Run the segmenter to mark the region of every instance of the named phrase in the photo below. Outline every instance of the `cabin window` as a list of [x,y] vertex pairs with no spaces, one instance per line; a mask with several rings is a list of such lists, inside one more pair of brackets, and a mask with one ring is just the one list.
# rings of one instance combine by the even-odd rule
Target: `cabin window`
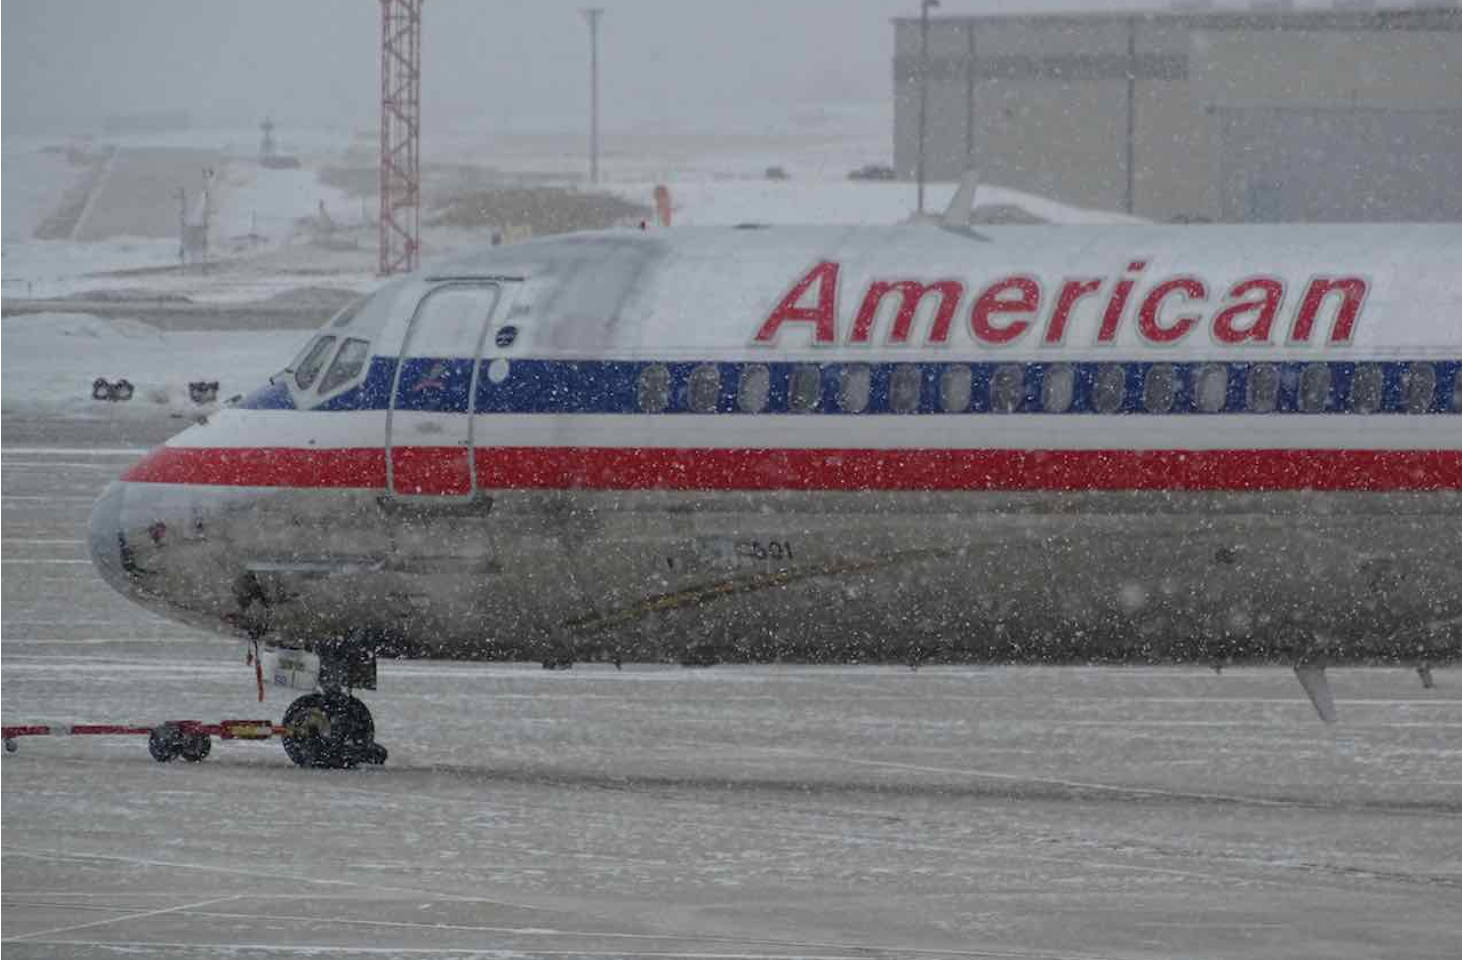
[[1041,392],[1041,406],[1047,413],[1064,413],[1070,408],[1074,398],[1075,375],[1073,368],[1068,365],[1062,364],[1048,367],[1043,378]]
[[1023,403],[1025,390],[1024,377],[1024,369],[1021,365],[1007,364],[996,368],[992,375],[990,385],[990,410],[999,413],[1009,413],[1017,411]]
[[911,364],[899,364],[894,367],[890,380],[889,399],[890,409],[896,413],[910,413],[916,411],[919,405],[922,385],[922,373],[918,366]]
[[1425,413],[1431,409],[1434,403],[1436,387],[1436,374],[1432,365],[1428,363],[1417,362],[1409,365],[1403,374],[1402,381],[1403,402],[1406,412],[1414,414]]
[[759,413],[765,410],[768,402],[770,389],[770,375],[767,366],[759,364],[753,364],[742,368],[738,385],[737,400],[739,409],[746,413]]
[[319,338],[298,363],[295,370],[295,384],[301,390],[307,390],[312,386],[325,364],[336,341],[335,336],[325,336]]
[[1227,366],[1223,364],[1210,364],[1199,368],[1195,378],[1195,396],[1197,408],[1204,413],[1213,413],[1221,411],[1226,405],[1229,379]]
[[1320,412],[1325,410],[1329,403],[1332,377],[1328,364],[1320,363],[1312,363],[1305,366],[1301,372],[1299,390],[1299,409],[1303,412]]
[[839,409],[847,413],[860,413],[866,410],[869,402],[871,382],[870,368],[864,364],[845,365],[839,373],[838,402]]
[[1273,364],[1256,364],[1249,369],[1247,378],[1245,404],[1247,411],[1255,413],[1268,413],[1276,410],[1279,388],[1279,371]]
[[1166,413],[1171,411],[1176,397],[1176,371],[1171,364],[1154,364],[1147,369],[1143,382],[1143,408],[1150,413]]
[[1374,364],[1365,364],[1356,368],[1351,379],[1349,394],[1349,407],[1352,412],[1367,414],[1376,412],[1382,406],[1383,392],[1383,374],[1381,368]]
[[1105,364],[1098,367],[1093,390],[1093,406],[1098,413],[1108,414],[1119,412],[1124,404],[1126,387],[1126,370],[1121,365]]
[[369,356],[369,341],[349,337],[343,343],[325,375],[321,380],[317,392],[322,395],[326,394],[351,381],[362,371]]
[[660,364],[653,364],[643,368],[639,375],[637,387],[637,401],[640,410],[647,413],[661,413],[668,407],[670,387],[670,375],[667,368]]
[[687,391],[688,397],[688,405],[694,413],[715,413],[720,399],[721,381],[720,372],[715,364],[702,364],[695,367],[690,374]]
[[973,395],[971,370],[965,365],[953,365],[945,368],[940,379],[940,397],[942,411],[949,413],[967,412]]
[[821,392],[821,371],[818,366],[809,364],[795,366],[790,374],[789,391],[789,408],[792,412],[801,413],[815,411],[819,405]]

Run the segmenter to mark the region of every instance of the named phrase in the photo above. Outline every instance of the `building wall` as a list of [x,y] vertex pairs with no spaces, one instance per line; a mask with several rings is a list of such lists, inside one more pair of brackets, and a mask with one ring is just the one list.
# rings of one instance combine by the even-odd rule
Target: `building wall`
[[[1066,202],[1115,210],[1128,209],[1128,117],[1131,104],[1132,211],[1159,219],[1462,219],[1462,7],[1426,11],[1353,13],[949,18],[931,19],[925,163],[929,180],[953,180],[971,165],[989,182],[1053,196]],[[915,177],[918,158],[919,22],[895,20],[895,167],[906,179]],[[974,117],[967,119],[971,91]]]

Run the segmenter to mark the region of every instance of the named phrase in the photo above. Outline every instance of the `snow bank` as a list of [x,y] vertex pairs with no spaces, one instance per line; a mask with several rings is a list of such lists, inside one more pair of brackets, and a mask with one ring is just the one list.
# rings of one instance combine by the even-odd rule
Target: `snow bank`
[[[51,313],[6,317],[0,327],[0,374],[0,406],[4,413],[86,418],[194,416],[213,408],[192,403],[187,386],[191,380],[219,381],[219,400],[251,390],[284,366],[310,333],[299,331],[164,332],[139,321],[102,318],[79,314]],[[93,400],[91,393],[94,379],[128,379],[136,389],[131,401],[121,403]]]

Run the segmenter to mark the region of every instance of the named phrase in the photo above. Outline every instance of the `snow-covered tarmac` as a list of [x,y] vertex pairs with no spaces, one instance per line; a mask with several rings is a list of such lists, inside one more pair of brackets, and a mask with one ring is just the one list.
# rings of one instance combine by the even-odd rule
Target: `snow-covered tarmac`
[[[579,667],[559,674],[528,665],[387,663],[369,701],[391,758],[384,768],[326,772],[295,769],[277,744],[219,744],[202,765],[154,764],[140,739],[31,739],[3,760],[3,946],[6,957],[540,956],[785,957],[1456,957],[1462,921],[1462,669],[1439,670],[1434,691],[1402,669],[1332,671],[1343,722],[1320,725],[1286,669],[1012,669]],[[3,453],[3,710],[5,723],[279,717],[288,699],[274,692],[259,705],[239,647],[151,617],[101,585],[85,558],[84,524],[90,499],[131,457],[61,433],[50,448],[8,446]]]

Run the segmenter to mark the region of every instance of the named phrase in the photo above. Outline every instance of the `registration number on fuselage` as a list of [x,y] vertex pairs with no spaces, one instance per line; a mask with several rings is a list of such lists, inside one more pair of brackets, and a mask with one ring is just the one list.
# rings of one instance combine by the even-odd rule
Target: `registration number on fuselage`
[[735,540],[734,545],[735,556],[740,560],[752,563],[786,561],[793,560],[793,550],[791,542],[786,540],[766,540],[751,539],[747,540]]
[[795,549],[791,540],[778,538],[717,537],[702,540],[696,545],[703,560],[721,566],[750,567],[783,566],[795,561]]

